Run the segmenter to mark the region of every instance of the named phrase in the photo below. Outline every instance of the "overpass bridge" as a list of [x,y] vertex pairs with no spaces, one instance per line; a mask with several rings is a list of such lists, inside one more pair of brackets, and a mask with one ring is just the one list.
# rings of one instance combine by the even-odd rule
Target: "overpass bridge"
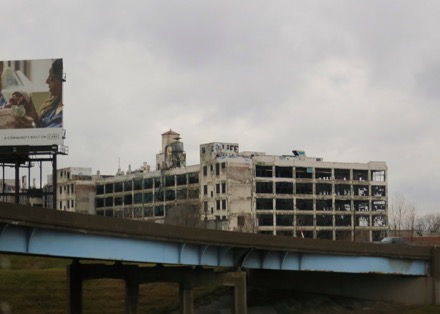
[[[192,288],[203,283],[214,282],[234,287],[234,313],[246,313],[246,284],[262,284],[279,288],[293,288],[297,290],[370,298],[388,299],[402,302],[422,304],[440,303],[439,283],[440,279],[440,250],[432,247],[389,245],[295,238],[183,227],[73,213],[5,203],[0,203],[0,252],[5,253],[71,258],[73,262],[68,268],[69,290],[69,313],[82,313],[82,281],[100,278],[120,278],[126,281],[126,313],[137,313],[137,296],[139,284],[160,281],[179,282],[182,313],[193,313]],[[115,261],[114,265],[90,263],[85,265],[81,260]],[[140,267],[132,263],[154,263],[157,267]]]

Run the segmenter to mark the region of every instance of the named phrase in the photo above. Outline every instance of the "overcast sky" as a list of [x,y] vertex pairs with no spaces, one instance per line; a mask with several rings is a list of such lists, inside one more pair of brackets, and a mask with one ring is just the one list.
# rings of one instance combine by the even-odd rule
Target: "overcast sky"
[[292,149],[304,149],[309,157],[322,157],[326,161],[351,162],[386,161],[389,169],[389,196],[400,194],[422,214],[439,212],[440,172],[439,156],[440,114],[440,1],[362,1],[352,0],[312,1],[214,0],[100,1],[83,0],[61,1],[4,0],[2,4],[2,31],[0,60],[63,58],[67,81],[64,86],[64,124],[67,134],[65,145],[69,147],[69,155],[58,158],[59,167],[89,167],[104,174],[115,174],[120,163],[122,170],[137,169],[145,162],[155,167],[155,156],[161,150],[161,134],[171,129],[181,134],[189,165],[199,164],[199,144],[218,141],[239,143],[241,151],[259,151],[274,155],[290,154]]

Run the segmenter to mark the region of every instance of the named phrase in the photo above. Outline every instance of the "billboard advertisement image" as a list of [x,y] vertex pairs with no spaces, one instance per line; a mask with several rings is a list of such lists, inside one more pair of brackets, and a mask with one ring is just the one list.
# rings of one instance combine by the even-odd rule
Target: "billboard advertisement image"
[[63,68],[63,59],[20,60],[0,61],[0,146],[14,146],[27,145],[31,146],[48,145],[63,145],[63,83],[65,79]]

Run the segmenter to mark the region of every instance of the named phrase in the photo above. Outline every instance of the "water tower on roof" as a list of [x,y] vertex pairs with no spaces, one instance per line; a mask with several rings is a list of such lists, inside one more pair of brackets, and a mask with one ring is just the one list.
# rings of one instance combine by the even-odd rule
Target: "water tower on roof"
[[169,131],[162,134],[162,152],[156,155],[156,162],[158,170],[165,170],[175,168],[186,167],[186,155],[183,144],[180,140],[181,138],[179,133],[175,132],[170,129]]

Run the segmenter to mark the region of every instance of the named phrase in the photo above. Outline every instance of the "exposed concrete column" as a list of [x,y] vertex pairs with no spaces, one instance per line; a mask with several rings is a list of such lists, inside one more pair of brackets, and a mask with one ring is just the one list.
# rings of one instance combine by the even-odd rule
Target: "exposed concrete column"
[[193,290],[191,286],[186,283],[179,283],[179,293],[180,305],[180,309],[179,313],[182,314],[193,314],[194,312],[193,299]]
[[433,249],[432,262],[432,268],[433,296],[433,303],[436,304],[440,304],[440,247],[434,247]]
[[68,287],[67,291],[68,295],[68,305],[67,314],[82,314],[82,285],[83,279],[82,277],[81,266],[77,261],[67,266],[67,277]]
[[232,313],[237,314],[247,314],[247,307],[246,284],[246,271],[236,271],[238,272],[233,272],[222,274],[222,281],[223,285],[227,286],[231,286],[234,288],[233,293],[233,306]]
[[125,279],[125,313],[128,314],[137,314],[138,312],[138,307],[139,289],[139,285],[137,281],[133,278],[135,276],[129,276],[129,277]]

